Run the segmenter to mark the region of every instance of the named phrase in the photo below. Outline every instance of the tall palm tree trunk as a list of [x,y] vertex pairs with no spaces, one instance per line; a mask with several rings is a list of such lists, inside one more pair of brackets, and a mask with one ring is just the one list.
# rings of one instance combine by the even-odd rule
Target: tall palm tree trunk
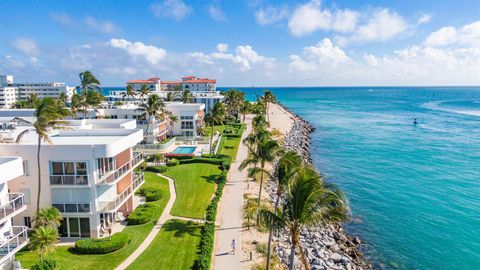
[[306,255],[302,246],[300,245],[299,244],[299,249],[303,265],[304,265],[305,270],[310,270],[310,268]]
[[[260,179],[260,185],[258,199],[258,207],[260,207],[261,199],[262,189],[263,185],[263,181],[264,175],[263,171],[262,171]],[[263,170],[265,166],[264,162],[262,162],[261,165],[262,170]]]
[[40,204],[41,186],[41,163],[40,161],[41,145],[42,138],[39,134],[38,136],[37,155],[37,165],[38,179],[37,177],[38,183],[37,200],[36,211],[36,215],[38,216],[40,208]]
[[[267,251],[266,270],[269,270],[270,268],[270,262],[271,250],[272,232],[272,225],[274,224],[270,224],[269,229],[268,244]],[[280,189],[281,188],[277,187],[277,196],[274,207],[274,213],[277,213],[278,206],[280,197],[281,195]]]
[[290,253],[289,258],[289,264],[288,266],[289,270],[293,270],[294,268],[294,262],[296,246],[296,243],[292,241]]

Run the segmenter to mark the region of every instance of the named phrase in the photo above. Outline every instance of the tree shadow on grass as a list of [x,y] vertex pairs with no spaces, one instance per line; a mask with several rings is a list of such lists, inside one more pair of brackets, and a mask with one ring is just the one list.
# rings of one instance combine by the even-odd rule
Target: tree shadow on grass
[[162,229],[164,229],[168,232],[174,232],[174,237],[176,238],[180,238],[187,234],[200,237],[200,229],[202,225],[191,221],[169,220],[171,221],[169,221],[163,225]]
[[204,176],[200,176],[204,179],[209,183],[217,183],[217,178],[218,180],[219,175],[215,174],[215,175]]

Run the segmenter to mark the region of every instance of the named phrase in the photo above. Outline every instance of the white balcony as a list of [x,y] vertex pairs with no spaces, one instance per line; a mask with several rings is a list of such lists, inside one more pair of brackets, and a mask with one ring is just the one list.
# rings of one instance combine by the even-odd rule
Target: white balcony
[[13,257],[15,253],[22,249],[28,242],[28,236],[27,232],[28,228],[24,226],[12,226],[10,234],[2,237],[0,237],[0,265],[8,260]]
[[116,196],[113,200],[108,202],[102,201],[99,202],[99,209],[103,212],[116,212],[134,193],[143,183],[144,181],[144,177],[143,173],[139,173],[141,174],[135,175],[133,176],[133,180],[131,185],[121,193]]
[[24,194],[22,193],[10,193],[8,194],[9,198],[9,201],[5,204],[0,206],[0,222],[3,222],[2,223],[6,220],[11,218],[26,209],[26,206],[24,202]]
[[135,169],[140,163],[144,161],[144,158],[142,153],[136,153],[130,162],[128,162],[117,169],[109,172],[103,175],[100,175],[98,184],[103,185],[111,185],[116,184],[120,179],[121,181],[122,177],[133,169]]

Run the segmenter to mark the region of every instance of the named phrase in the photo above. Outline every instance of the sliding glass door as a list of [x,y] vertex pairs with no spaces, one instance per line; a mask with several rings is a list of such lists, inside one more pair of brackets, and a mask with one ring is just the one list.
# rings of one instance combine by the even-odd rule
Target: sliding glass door
[[90,227],[89,218],[81,218],[69,217],[65,217],[61,222],[61,224],[59,228],[59,233],[61,237],[70,237],[74,238],[81,237],[90,237]]

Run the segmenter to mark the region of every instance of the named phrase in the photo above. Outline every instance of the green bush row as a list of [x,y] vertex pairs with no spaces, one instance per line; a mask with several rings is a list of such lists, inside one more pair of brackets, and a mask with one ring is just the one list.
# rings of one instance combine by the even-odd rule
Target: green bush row
[[57,268],[57,264],[55,260],[49,259],[44,259],[44,260],[37,263],[30,268],[32,270],[53,270]]
[[146,200],[146,202],[156,201],[162,198],[162,190],[161,190],[158,188],[157,188],[150,187],[140,188],[139,193],[143,196],[145,196]]
[[126,245],[129,239],[127,233],[120,232],[115,234],[108,238],[96,239],[87,239],[77,240],[75,243],[75,249],[78,253],[85,254],[104,254],[113,252],[120,249]]
[[153,204],[146,203],[137,207],[128,217],[127,219],[128,225],[135,225],[144,224],[152,220],[155,214],[159,207]]
[[217,211],[217,207],[221,197],[223,193],[223,189],[225,185],[226,181],[227,170],[223,170],[217,179],[217,188],[214,196],[206,210],[206,222],[201,232],[200,247],[199,254],[195,263],[195,269],[200,270],[206,270],[210,269],[211,261],[212,254],[214,246],[215,226],[215,222]]
[[148,171],[156,173],[163,173],[167,171],[168,171],[168,167],[166,166],[160,165],[158,166],[150,166],[146,168],[146,171]]

